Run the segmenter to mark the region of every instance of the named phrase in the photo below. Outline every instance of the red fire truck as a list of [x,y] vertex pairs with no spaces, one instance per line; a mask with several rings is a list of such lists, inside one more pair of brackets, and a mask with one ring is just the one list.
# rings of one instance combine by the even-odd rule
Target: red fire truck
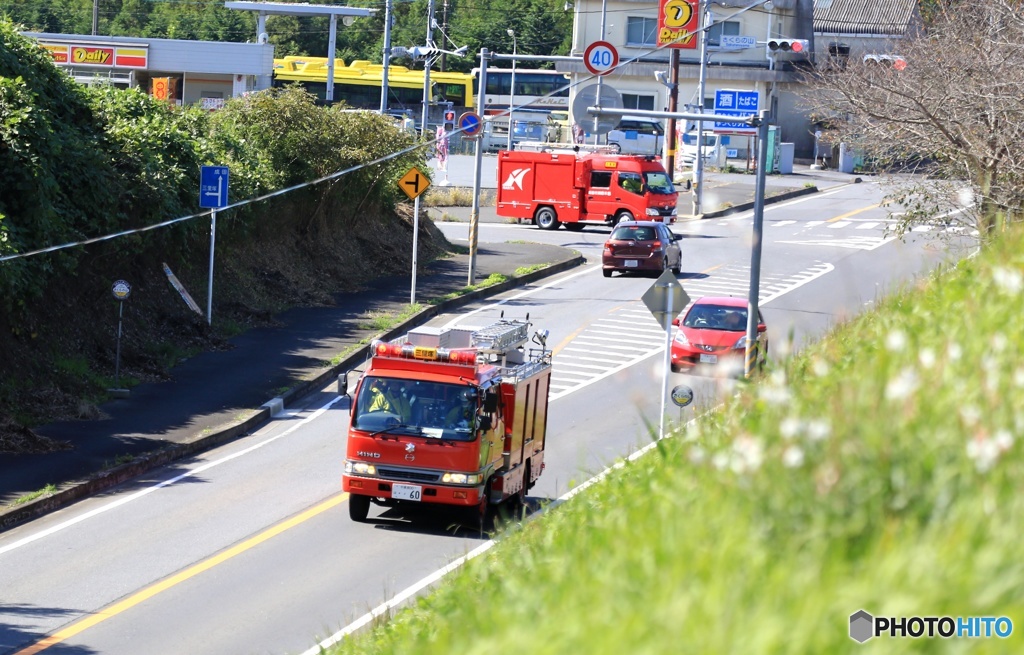
[[585,223],[615,224],[623,220],[650,220],[672,223],[676,220],[678,194],[659,160],[653,156],[621,155],[598,151],[587,153],[566,148],[542,147],[535,151],[525,150],[503,151],[498,153],[497,182],[497,215],[532,220],[539,228],[555,230],[563,223],[570,230],[582,230]]
[[[546,345],[547,331],[537,331],[531,340],[540,347],[526,350],[530,322],[502,318],[490,325],[477,328],[417,328],[394,340],[372,342],[370,364],[359,380],[353,399],[341,487],[349,494],[350,517],[357,522],[366,520],[371,502],[381,505],[428,503],[464,507],[483,522],[500,503],[523,500],[544,469],[548,396],[551,370],[550,353]],[[347,380],[343,379],[342,394],[347,392]]]

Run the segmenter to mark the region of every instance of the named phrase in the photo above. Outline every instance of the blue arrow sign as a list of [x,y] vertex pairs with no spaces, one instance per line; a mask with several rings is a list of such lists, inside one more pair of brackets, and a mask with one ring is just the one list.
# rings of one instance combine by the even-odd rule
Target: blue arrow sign
[[201,208],[222,208],[228,204],[229,169],[225,166],[202,166],[199,203]]

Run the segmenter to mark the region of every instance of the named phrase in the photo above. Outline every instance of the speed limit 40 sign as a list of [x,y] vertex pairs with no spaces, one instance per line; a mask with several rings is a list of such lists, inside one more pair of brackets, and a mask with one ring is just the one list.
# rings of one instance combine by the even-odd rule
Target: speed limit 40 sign
[[584,53],[584,62],[588,70],[595,75],[603,75],[609,73],[618,65],[619,57],[616,48],[610,43],[606,41],[597,41],[590,44],[586,49]]

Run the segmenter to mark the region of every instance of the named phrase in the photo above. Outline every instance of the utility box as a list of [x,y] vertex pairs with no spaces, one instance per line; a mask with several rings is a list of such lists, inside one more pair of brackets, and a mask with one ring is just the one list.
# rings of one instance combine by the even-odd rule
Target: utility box
[[779,160],[778,173],[785,175],[793,174],[794,152],[795,144],[792,143],[780,142]]

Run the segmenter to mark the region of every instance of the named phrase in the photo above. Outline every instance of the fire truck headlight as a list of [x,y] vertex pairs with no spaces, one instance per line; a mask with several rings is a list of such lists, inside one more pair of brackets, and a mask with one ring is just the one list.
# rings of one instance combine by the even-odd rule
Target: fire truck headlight
[[376,470],[374,465],[363,462],[355,462],[346,460],[344,466],[345,473],[363,475],[376,475]]
[[651,216],[656,216],[660,215],[660,212],[658,208],[651,207],[647,207],[649,208],[646,208],[646,215]]
[[473,485],[478,485],[482,483],[482,474],[471,474],[447,472],[442,475],[442,483]]

